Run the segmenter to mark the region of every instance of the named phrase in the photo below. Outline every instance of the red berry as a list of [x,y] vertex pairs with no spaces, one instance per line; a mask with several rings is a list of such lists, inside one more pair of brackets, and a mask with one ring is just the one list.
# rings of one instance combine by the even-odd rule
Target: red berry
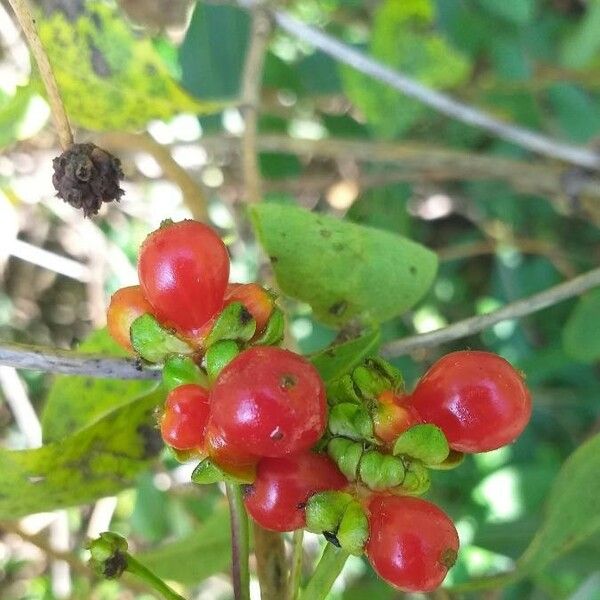
[[329,457],[306,451],[292,456],[280,458],[262,458],[258,464],[256,480],[247,490],[244,502],[249,513],[258,524],[267,529],[278,531],[291,531],[302,528],[306,525],[304,508],[309,498],[317,492],[343,489],[349,483]]
[[230,475],[239,477],[246,480],[253,480],[255,476],[256,468],[259,458],[256,456],[247,452],[228,439],[221,429],[210,419],[207,426],[205,438],[205,447],[208,455],[217,466]]
[[454,564],[459,546],[458,535],[453,523],[443,511],[433,504],[422,499],[404,496],[384,496],[378,495],[373,497],[369,505],[369,522],[370,536],[365,549],[369,561],[378,575],[391,584],[406,592],[425,592],[433,590],[441,584],[449,568]]
[[373,423],[375,435],[382,441],[387,444],[393,443],[398,437],[402,433],[414,425],[420,423],[421,420],[415,408],[407,401],[407,397],[397,395],[389,389],[378,396],[378,404],[373,414]]
[[531,401],[529,392],[520,374],[505,360],[496,354],[480,351],[462,351],[448,354],[435,363],[420,380],[411,396],[412,403],[425,422],[430,422],[441,428],[453,450],[470,453],[493,450],[513,442],[522,432],[531,417]]
[[227,437],[248,452],[260,456],[278,457],[310,448],[317,442],[325,430],[327,419],[326,399],[324,385],[316,369],[304,358],[292,352],[274,347],[251,347],[232,360],[219,375],[211,392],[212,419]]
[[166,444],[178,450],[188,450],[201,448],[204,444],[205,432],[210,413],[209,398],[209,392],[202,387],[195,384],[187,384],[175,388],[168,394],[164,412],[161,419],[160,426],[162,437]]
[[191,336],[216,314],[222,307],[229,274],[229,259],[226,247],[212,229],[196,221],[187,220],[182,222],[166,224],[148,236],[141,247],[138,268],[139,279],[145,296],[154,308],[154,312],[159,321]]
[[130,329],[133,322],[140,316],[146,313],[152,313],[153,309],[145,298],[139,285],[119,289],[112,295],[109,306],[107,310],[107,324],[108,332],[115,341],[124,348],[129,351],[133,350],[131,345],[130,336]]
[[235,302],[241,302],[252,316],[256,323],[256,332],[259,333],[264,329],[273,311],[274,305],[274,300],[272,295],[266,290],[256,283],[243,284],[235,283],[227,286],[227,290],[225,294],[225,305]]

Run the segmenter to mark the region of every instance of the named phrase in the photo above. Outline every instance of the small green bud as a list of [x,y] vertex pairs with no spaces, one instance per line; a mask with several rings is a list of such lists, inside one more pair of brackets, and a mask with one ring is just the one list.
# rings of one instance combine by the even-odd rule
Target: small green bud
[[328,443],[327,450],[329,455],[349,481],[357,480],[358,468],[363,452],[363,447],[361,443],[344,438],[334,438]]
[[222,340],[210,346],[206,352],[205,359],[206,370],[211,383],[215,381],[222,369],[239,354],[239,348],[237,343],[232,340]]
[[327,384],[327,393],[329,404],[332,405],[343,403],[351,403],[361,405],[363,400],[357,395],[351,375],[347,374]]
[[365,407],[349,403],[341,403],[333,406],[330,410],[328,423],[330,432],[334,435],[342,436],[359,441],[364,440],[373,441],[373,424],[372,419]]
[[417,424],[402,433],[397,439],[392,450],[394,455],[405,455],[419,460],[427,465],[442,463],[448,456],[450,450],[446,438],[441,429],[432,424]]
[[362,361],[364,362],[353,370],[352,377],[355,385],[364,399],[375,400],[383,392],[389,390],[396,392],[403,388],[403,380],[400,372],[390,364],[378,357],[370,357]]
[[436,464],[431,464],[427,466],[431,469],[440,470],[450,470],[455,468],[459,466],[464,460],[465,454],[455,450],[451,449],[447,457],[443,462]]
[[341,548],[354,555],[359,556],[363,554],[364,548],[369,536],[369,527],[367,515],[359,502],[353,499],[347,506],[342,517],[337,531],[336,536]]
[[136,319],[132,324],[130,330],[132,346],[139,356],[145,360],[152,363],[163,363],[167,356],[174,354],[191,355],[194,351],[192,347],[184,341],[180,339],[169,330],[161,326],[157,320],[150,314],[144,314]]
[[397,491],[402,494],[415,495],[421,495],[428,491],[431,483],[428,469],[423,464],[418,461],[412,461],[406,465],[406,474],[404,480],[400,486],[393,491]]
[[126,539],[115,533],[110,531],[101,533],[99,537],[88,542],[87,547],[91,554],[89,562],[93,570],[100,576],[110,579],[118,578],[127,569],[128,561],[128,545]]
[[204,344],[207,348],[219,341],[224,340],[231,340],[248,341],[253,337],[256,327],[256,323],[252,316],[241,302],[233,302],[225,307],[218,316],[210,332],[206,338]]
[[284,313],[280,309],[275,307],[262,333],[253,343],[256,345],[265,345],[274,346],[279,344],[284,339],[285,319]]
[[306,529],[314,533],[321,533],[325,531],[334,533],[337,532],[340,522],[348,504],[352,501],[352,496],[346,492],[334,491],[326,491],[317,493],[310,497],[306,505],[305,511],[306,517]]
[[189,384],[196,384],[204,387],[208,387],[208,380],[205,374],[190,356],[176,355],[171,355],[166,358],[162,373],[163,384],[168,392],[182,385]]
[[360,462],[359,471],[360,479],[366,486],[375,491],[381,491],[396,487],[402,484],[405,479],[405,469],[404,464],[401,459],[372,450],[364,453]]
[[223,481],[230,483],[245,484],[253,483],[255,477],[250,477],[250,473],[247,477],[234,475],[225,471],[213,462],[209,457],[200,462],[194,470],[191,476],[191,480],[195,483],[200,485],[217,483]]

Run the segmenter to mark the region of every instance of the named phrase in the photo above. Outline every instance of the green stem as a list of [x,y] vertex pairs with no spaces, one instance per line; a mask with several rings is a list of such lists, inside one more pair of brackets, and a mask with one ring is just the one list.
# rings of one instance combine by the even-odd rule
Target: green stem
[[226,488],[230,511],[232,556],[232,576],[235,600],[250,600],[250,593],[249,584],[250,580],[249,567],[249,532],[248,519],[243,500],[241,488],[238,484],[226,483]]
[[335,581],[342,570],[349,556],[347,552],[328,543],[314,572],[306,587],[303,591],[301,597],[304,600],[325,600]]
[[150,586],[159,593],[167,600],[186,600],[183,596],[179,595],[162,580],[146,567],[129,554],[127,554],[127,562],[126,571],[136,576]]
[[301,580],[303,556],[303,547],[304,529],[299,529],[293,532],[292,549],[292,559],[288,587],[288,600],[295,600],[298,598]]

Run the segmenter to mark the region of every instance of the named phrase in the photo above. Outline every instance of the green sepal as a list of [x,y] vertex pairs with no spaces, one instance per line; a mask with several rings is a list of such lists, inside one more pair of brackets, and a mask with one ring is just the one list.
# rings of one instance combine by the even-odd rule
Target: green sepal
[[279,308],[275,307],[262,333],[253,342],[254,345],[263,345],[274,346],[279,344],[283,340],[285,327],[285,317],[283,312]]
[[306,529],[314,533],[330,532],[335,534],[337,531],[346,508],[353,499],[351,495],[345,492],[331,490],[317,493],[310,497],[306,505],[305,511],[306,519]]
[[229,340],[248,341],[253,337],[256,327],[256,323],[252,316],[241,302],[233,302],[225,307],[218,316],[212,328],[204,341],[204,346],[207,348],[219,341],[224,340]]
[[369,357],[353,370],[352,377],[354,384],[364,399],[371,400],[376,400],[381,393],[385,391],[390,390],[397,392],[403,389],[403,379],[400,371],[384,360],[377,357]]
[[363,452],[363,447],[361,443],[344,438],[334,438],[328,443],[327,450],[329,455],[349,481],[356,481],[358,473],[358,468]]
[[363,555],[364,547],[369,537],[369,525],[367,516],[362,506],[358,501],[353,499],[347,506],[342,517],[337,530],[336,536],[341,548],[353,555],[359,556]]
[[434,465],[442,463],[448,456],[450,449],[446,438],[441,429],[432,424],[417,424],[405,431],[399,436],[394,444],[393,451],[393,455],[405,455],[419,460],[428,465]]
[[194,350],[189,344],[180,339],[169,330],[160,325],[158,321],[150,314],[144,314],[136,319],[132,324],[130,331],[132,346],[139,356],[145,360],[152,363],[161,363],[165,360],[167,356],[174,354],[189,355],[193,354]]
[[395,493],[411,495],[421,495],[429,490],[431,482],[429,472],[427,468],[423,464],[418,461],[412,461],[406,465],[406,472],[404,480],[401,485],[393,490]]
[[211,484],[224,481],[229,483],[244,484],[248,484],[253,483],[254,478],[246,477],[239,477],[226,472],[213,462],[209,457],[200,462],[194,470],[191,476],[192,482],[202,485],[205,484]]
[[110,579],[114,579],[119,577],[126,570],[128,561],[128,544],[125,538],[114,532],[107,531],[100,533],[98,538],[89,541],[86,545],[91,555],[89,561],[90,566],[97,575]]
[[208,387],[208,379],[205,373],[195,362],[190,356],[178,355],[171,355],[166,358],[162,372],[162,377],[163,385],[168,392],[182,385],[191,384],[195,384],[204,387]]
[[381,491],[396,487],[402,484],[405,480],[406,475],[404,463],[401,459],[390,455],[386,455],[373,450],[364,452],[359,467],[359,472],[360,480],[370,489],[376,491]]
[[327,387],[327,391],[328,401],[331,406],[343,403],[363,404],[361,398],[357,395],[351,375],[347,374],[331,382]]
[[465,458],[465,454],[455,450],[451,449],[447,457],[443,462],[436,464],[432,464],[428,465],[429,469],[442,470],[450,470],[455,468],[461,465]]
[[211,383],[215,381],[222,369],[239,354],[240,350],[238,344],[232,340],[222,340],[210,346],[207,350],[205,356],[205,365],[208,377]]
[[359,405],[348,403],[335,404],[330,410],[328,422],[329,429],[332,434],[342,436],[359,441],[365,440],[370,441],[374,441],[373,432],[373,422],[369,413],[365,407]]

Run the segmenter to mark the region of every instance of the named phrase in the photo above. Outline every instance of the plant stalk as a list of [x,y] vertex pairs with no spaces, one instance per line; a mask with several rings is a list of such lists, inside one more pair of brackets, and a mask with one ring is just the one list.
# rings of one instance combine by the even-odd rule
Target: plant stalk
[[297,600],[299,594],[302,574],[303,552],[304,529],[299,529],[293,532],[291,565],[288,586],[288,600]]
[[226,483],[226,488],[230,511],[232,558],[232,576],[235,600],[250,600],[250,596],[249,583],[250,579],[249,568],[249,530],[248,519],[245,507],[243,503],[242,491],[240,486],[232,483]]
[[177,593],[162,580],[146,567],[129,554],[128,553],[126,571],[142,580],[163,596],[167,600],[185,600],[185,598]]
[[338,576],[341,572],[349,556],[347,552],[328,543],[319,561],[315,570],[306,587],[302,592],[301,597],[302,600],[325,600]]

